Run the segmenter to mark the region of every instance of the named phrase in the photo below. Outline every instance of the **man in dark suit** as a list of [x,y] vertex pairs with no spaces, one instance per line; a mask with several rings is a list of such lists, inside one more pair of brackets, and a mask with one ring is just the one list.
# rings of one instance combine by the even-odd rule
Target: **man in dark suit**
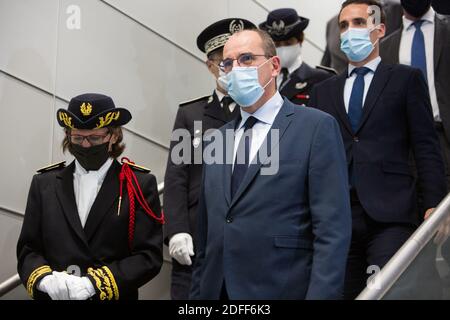
[[[419,70],[406,66],[384,64],[379,56],[379,40],[385,35],[384,14],[378,2],[374,0],[348,0],[343,3],[339,18],[342,46],[349,61],[348,70],[338,76],[323,82],[313,91],[311,105],[333,115],[339,122],[347,154],[353,223],[352,241],[347,266],[345,297],[349,299],[355,298],[366,285],[367,275],[366,271],[369,266],[376,266],[382,268],[414,231],[421,217],[430,213],[436,207],[446,194],[446,189],[443,173],[444,169],[437,135],[434,128],[429,97],[424,77]],[[417,212],[416,182],[409,162],[412,154],[417,166],[418,178],[423,188],[425,212]],[[379,6],[381,14],[381,23],[375,24],[368,14],[368,6]]]
[[423,0],[419,6],[417,1],[403,0],[402,4],[406,10],[403,19],[403,26],[381,42],[380,54],[384,62],[393,64],[398,63],[414,66],[422,70],[427,81],[433,113],[434,122],[439,136],[441,148],[446,168],[447,186],[450,187],[450,92],[448,84],[450,80],[450,18],[436,13],[431,7],[431,0]]
[[274,41],[277,48],[277,54],[281,60],[281,71],[280,75],[277,79],[277,86],[282,96],[286,97],[292,102],[299,105],[308,104],[311,91],[314,85],[336,74],[334,70],[330,68],[320,66],[313,68],[303,61],[301,52],[304,39],[304,31],[309,23],[309,19],[299,16],[295,9],[287,8],[281,8],[268,13],[267,20],[259,25],[259,28],[269,33]]
[[215,145],[215,151],[211,150],[211,158],[205,164],[199,204],[198,248],[192,283],[191,299],[335,299],[340,297],[344,279],[346,257],[350,239],[350,212],[345,155],[337,123],[331,116],[314,109],[300,108],[281,96],[276,89],[275,80],[280,71],[280,59],[276,55],[276,48],[270,36],[262,30],[246,30],[233,35],[224,47],[224,61],[220,64],[227,76],[228,92],[241,107],[240,118],[229,123],[211,135],[207,149]]
[[169,244],[169,252],[172,257],[171,296],[173,300],[188,299],[191,280],[192,267],[195,245],[196,215],[202,171],[202,161],[195,162],[194,155],[200,151],[201,156],[203,135],[207,130],[218,128],[237,116],[239,108],[236,104],[228,95],[225,88],[218,80],[221,74],[218,66],[222,58],[223,46],[232,33],[243,29],[256,28],[256,26],[249,21],[237,18],[232,18],[219,21],[207,27],[197,38],[197,47],[207,55],[206,66],[217,82],[217,86],[212,95],[210,95],[180,104],[174,124],[174,131],[186,130],[191,138],[191,159],[176,164],[171,157],[174,147],[181,141],[173,136],[171,143],[165,176],[164,209],[167,219],[165,227],[165,242]]
[[[338,15],[337,15],[328,21],[326,29],[326,39],[327,43],[323,58],[322,59],[321,64],[325,66],[334,68],[339,74],[347,70],[347,58],[340,48],[340,36]],[[403,12],[403,10],[400,4],[391,0],[383,0],[385,1],[380,1],[385,12],[386,18],[385,25],[386,23],[386,36],[397,30],[401,27],[401,19]]]
[[432,3],[433,8],[440,14],[449,15],[450,15],[450,2],[447,0],[433,0]]
[[158,274],[162,264],[162,224],[165,220],[162,216],[155,177],[146,169],[123,160],[121,165],[116,159],[124,151],[123,136],[121,126],[130,121],[131,115],[127,109],[115,107],[111,98],[98,94],[84,94],[71,99],[68,110],[61,109],[56,113],[59,124],[65,128],[64,151],[68,150],[76,159],[66,168],[62,163],[44,168],[32,180],[23,224],[17,247],[18,269],[19,275],[29,294],[33,299],[78,300],[94,299],[101,300],[138,299],[138,289]]

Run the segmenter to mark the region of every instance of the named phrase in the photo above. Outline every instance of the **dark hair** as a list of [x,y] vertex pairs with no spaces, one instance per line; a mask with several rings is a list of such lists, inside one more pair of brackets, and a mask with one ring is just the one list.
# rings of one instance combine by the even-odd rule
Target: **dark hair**
[[[117,137],[117,141],[111,146],[111,150],[109,153],[110,157],[114,158],[118,158],[123,152],[125,148],[125,145],[126,144],[122,143],[123,139],[123,132],[121,127],[107,127],[108,133],[112,135],[115,134]],[[64,154],[67,150],[68,151],[72,154],[73,154],[72,149],[72,145],[68,137],[68,134],[70,134],[70,129],[65,128],[65,137],[62,142],[62,147]]]
[[295,36],[296,38],[299,42],[299,43],[303,43],[304,41],[305,36],[303,30],[301,33]]
[[384,13],[383,7],[379,1],[377,0],[347,0],[342,4],[338,17],[338,21],[339,21],[342,10],[346,7],[353,4],[365,4],[369,6],[377,6],[380,10],[380,22],[384,24],[386,20],[385,11]]

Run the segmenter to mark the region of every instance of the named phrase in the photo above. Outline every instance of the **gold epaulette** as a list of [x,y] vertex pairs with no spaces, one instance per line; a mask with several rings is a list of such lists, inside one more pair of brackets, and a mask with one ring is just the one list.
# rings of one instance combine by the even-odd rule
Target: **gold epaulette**
[[338,73],[335,69],[330,67],[319,65],[315,67],[318,69],[320,69],[334,74],[337,75]]
[[42,173],[50,171],[55,169],[64,168],[66,163],[66,161],[63,161],[61,162],[49,165],[45,167],[41,168],[37,170],[37,173]]
[[181,107],[197,102],[202,100],[209,99],[208,101],[213,97],[210,95],[205,95],[207,96],[203,96],[190,100],[180,103],[179,106]]
[[146,173],[150,173],[151,171],[151,170],[145,167],[132,163],[129,162],[125,160],[123,160],[122,163],[126,163],[127,164],[134,170],[135,170]]

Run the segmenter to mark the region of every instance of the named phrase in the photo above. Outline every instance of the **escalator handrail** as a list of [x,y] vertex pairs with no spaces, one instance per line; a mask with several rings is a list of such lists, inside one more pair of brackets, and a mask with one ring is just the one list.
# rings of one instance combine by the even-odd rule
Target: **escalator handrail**
[[420,252],[434,236],[439,226],[449,217],[450,203],[450,192],[441,202],[430,217],[425,221],[421,225],[396,253],[382,269],[379,273],[372,278],[371,285],[365,288],[356,299],[359,300],[380,300],[389,290],[414,260]]

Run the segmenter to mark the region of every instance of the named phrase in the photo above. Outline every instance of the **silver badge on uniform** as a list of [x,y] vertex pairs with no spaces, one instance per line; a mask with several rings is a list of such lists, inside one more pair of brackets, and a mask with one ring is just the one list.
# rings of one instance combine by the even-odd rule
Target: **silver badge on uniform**
[[213,102],[214,98],[213,96],[210,96],[207,102],[209,104]]
[[193,143],[192,143],[194,148],[198,148],[200,144],[201,140],[201,138],[200,137],[196,137],[193,139]]
[[307,82],[298,82],[300,83],[296,83],[295,88],[298,90],[300,90],[306,87],[308,84]]

